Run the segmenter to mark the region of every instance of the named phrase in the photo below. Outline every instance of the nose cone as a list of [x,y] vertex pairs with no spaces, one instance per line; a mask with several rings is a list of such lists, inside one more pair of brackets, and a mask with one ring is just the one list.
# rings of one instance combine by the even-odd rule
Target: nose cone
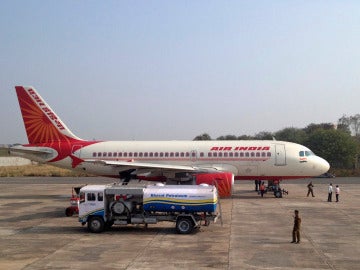
[[320,172],[319,175],[326,173],[330,168],[330,164],[324,159],[319,157],[318,166]]

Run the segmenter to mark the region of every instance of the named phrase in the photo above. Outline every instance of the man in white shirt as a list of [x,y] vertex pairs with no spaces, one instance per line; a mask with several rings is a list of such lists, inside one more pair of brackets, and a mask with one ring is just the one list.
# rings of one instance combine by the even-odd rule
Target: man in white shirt
[[339,199],[340,189],[338,185],[337,184],[335,189],[336,197],[336,202],[339,202]]
[[333,189],[332,184],[331,182],[328,188],[328,202],[331,202],[332,201],[332,197]]

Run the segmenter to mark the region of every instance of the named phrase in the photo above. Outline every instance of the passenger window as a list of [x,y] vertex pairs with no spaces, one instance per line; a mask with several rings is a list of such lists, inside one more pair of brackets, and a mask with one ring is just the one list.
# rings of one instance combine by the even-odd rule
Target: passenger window
[[103,201],[103,194],[104,193],[100,192],[98,194],[98,201]]
[[271,157],[271,152],[267,152],[267,156],[270,157]]
[[96,157],[96,153],[94,151],[92,155],[94,157]]

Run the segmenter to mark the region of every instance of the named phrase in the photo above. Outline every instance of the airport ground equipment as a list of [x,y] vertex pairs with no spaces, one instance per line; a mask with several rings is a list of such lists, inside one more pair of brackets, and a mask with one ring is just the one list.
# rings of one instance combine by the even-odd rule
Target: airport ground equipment
[[208,226],[212,220],[214,223],[220,215],[217,211],[217,207],[219,200],[217,190],[215,186],[203,185],[163,185],[133,186],[114,184],[108,185],[88,185],[81,188],[80,192],[79,215],[79,220],[84,226],[87,222],[87,227],[91,232],[98,233],[114,225],[143,224],[155,224],[162,221],[175,222],[177,233],[184,234],[192,233],[193,229],[203,225]]
[[80,190],[82,186],[78,187],[73,187],[72,190],[72,194],[70,200],[70,206],[68,206],[65,210],[65,215],[69,217],[79,213],[79,207],[80,195],[79,197]]

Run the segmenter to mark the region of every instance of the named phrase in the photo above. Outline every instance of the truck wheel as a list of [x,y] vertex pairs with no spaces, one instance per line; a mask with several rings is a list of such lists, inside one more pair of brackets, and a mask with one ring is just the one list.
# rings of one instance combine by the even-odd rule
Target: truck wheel
[[88,222],[88,228],[91,232],[95,233],[99,233],[103,231],[104,229],[104,222],[102,218],[97,216],[92,216]]
[[71,207],[68,207],[67,209],[66,207],[65,214],[68,218],[69,217],[73,215],[73,209]]
[[187,234],[191,233],[194,227],[192,220],[191,220],[188,218],[179,218],[177,221],[176,226],[177,232],[181,234]]

